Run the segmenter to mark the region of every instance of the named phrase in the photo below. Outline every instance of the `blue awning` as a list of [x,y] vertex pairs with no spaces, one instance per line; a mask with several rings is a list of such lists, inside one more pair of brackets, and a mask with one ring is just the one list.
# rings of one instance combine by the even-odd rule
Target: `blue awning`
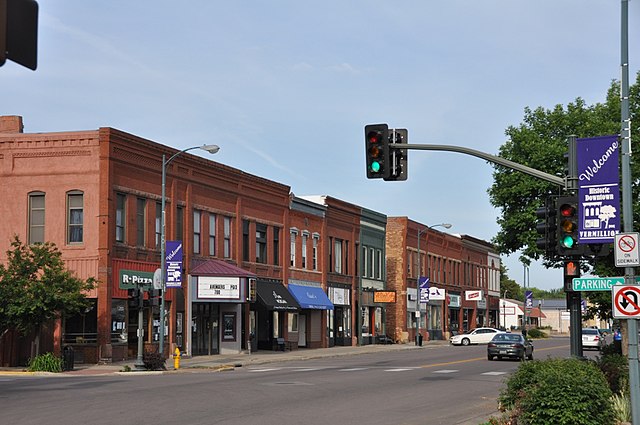
[[305,286],[292,284],[288,284],[288,289],[298,302],[303,309],[309,309],[332,310],[335,308],[321,287],[317,287]]

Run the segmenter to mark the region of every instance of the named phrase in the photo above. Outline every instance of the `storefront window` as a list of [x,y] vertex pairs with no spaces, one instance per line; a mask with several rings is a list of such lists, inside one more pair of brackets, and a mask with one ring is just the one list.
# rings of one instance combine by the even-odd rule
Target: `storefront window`
[[96,343],[97,339],[97,300],[91,299],[91,304],[80,313],[69,317],[65,318],[65,328],[64,343]]
[[223,340],[228,341],[236,341],[236,312],[231,312],[229,313],[223,313]]
[[374,311],[374,319],[375,335],[379,335],[383,333],[382,320],[382,310],[380,307],[376,307]]
[[116,299],[112,299],[111,320],[111,341],[113,344],[124,343],[128,342],[127,322],[126,311],[126,300]]
[[289,313],[288,316],[288,331],[291,332],[298,332],[298,313]]
[[272,337],[274,338],[278,338],[280,337],[279,326],[279,314],[277,311],[273,311],[272,314],[272,320],[273,324],[272,329]]
[[367,307],[363,307],[362,309],[361,307],[362,321],[362,336],[371,336],[370,327],[370,321],[369,308]]

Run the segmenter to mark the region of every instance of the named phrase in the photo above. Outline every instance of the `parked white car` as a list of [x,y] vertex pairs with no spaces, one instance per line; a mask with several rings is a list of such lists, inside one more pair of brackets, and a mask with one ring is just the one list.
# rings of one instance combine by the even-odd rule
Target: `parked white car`
[[455,335],[450,338],[450,344],[455,345],[461,345],[466,346],[472,344],[488,344],[496,334],[503,333],[507,332],[498,329],[492,328],[483,327],[479,328],[472,329],[462,334]]

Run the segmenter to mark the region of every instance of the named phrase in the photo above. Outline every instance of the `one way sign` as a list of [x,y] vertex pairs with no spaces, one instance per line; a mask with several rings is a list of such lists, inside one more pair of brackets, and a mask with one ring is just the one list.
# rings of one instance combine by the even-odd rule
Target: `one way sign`
[[636,318],[640,317],[640,286],[618,285],[614,285],[612,288],[613,318]]

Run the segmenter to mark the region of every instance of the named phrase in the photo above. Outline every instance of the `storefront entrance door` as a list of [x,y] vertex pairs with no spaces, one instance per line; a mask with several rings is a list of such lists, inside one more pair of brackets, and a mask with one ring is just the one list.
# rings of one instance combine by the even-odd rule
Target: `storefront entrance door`
[[192,306],[192,342],[193,346],[192,351],[192,355],[208,355],[219,354],[219,309],[217,304],[213,303],[194,303]]

